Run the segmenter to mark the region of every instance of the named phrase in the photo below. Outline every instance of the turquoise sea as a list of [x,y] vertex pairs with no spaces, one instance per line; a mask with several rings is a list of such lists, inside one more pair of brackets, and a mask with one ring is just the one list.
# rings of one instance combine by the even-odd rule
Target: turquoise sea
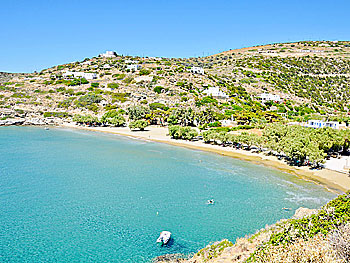
[[[336,196],[320,186],[272,169],[223,156],[169,145],[92,132],[55,128],[48,130],[32,127],[1,127],[0,132],[0,262],[146,262],[159,255],[171,253],[192,253],[212,242],[226,238],[233,241],[238,237],[253,233],[257,230],[282,218],[289,218],[299,206],[318,208]],[[162,229],[173,232],[173,242],[167,247],[158,247],[155,242]],[[213,198],[216,205],[206,206],[206,201]],[[281,207],[290,207],[293,211],[283,211]]]

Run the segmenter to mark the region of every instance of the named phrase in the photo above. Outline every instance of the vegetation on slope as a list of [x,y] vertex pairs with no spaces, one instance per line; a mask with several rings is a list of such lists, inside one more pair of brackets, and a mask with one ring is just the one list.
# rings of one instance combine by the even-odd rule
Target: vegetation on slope
[[349,262],[350,258],[350,191],[331,201],[323,207],[315,214],[299,219],[294,219],[284,220],[278,223],[258,232],[248,239],[238,239],[235,244],[225,240],[208,246],[200,251],[191,259],[186,262],[219,262],[224,259],[231,262],[318,262],[323,262],[327,263],[336,262],[342,263]]

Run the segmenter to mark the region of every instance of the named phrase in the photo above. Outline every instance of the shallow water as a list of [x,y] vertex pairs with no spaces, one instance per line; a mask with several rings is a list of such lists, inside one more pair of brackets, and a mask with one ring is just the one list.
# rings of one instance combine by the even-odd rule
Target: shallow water
[[[1,127],[0,135],[0,262],[146,262],[156,256],[169,253],[193,253],[210,242],[227,238],[233,241],[238,237],[253,233],[257,230],[282,218],[291,217],[296,209],[302,206],[312,208],[319,207],[336,196],[322,187],[279,171],[223,156],[169,145],[92,132],[63,129],[49,129],[26,127]],[[172,231],[174,239],[170,247],[158,247],[155,242],[161,230]],[[216,205],[206,206],[206,201],[213,198]],[[283,211],[281,207],[290,207],[293,211]]]

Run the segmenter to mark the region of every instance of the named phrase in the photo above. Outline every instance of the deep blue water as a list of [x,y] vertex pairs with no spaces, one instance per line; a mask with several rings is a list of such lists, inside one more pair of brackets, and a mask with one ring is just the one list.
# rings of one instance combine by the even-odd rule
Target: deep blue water
[[[227,238],[233,241],[238,237],[253,233],[257,230],[282,218],[290,218],[299,206],[318,208],[336,196],[322,187],[278,171],[228,157],[157,143],[141,141],[113,135],[64,129],[51,129],[47,131],[42,128],[26,127],[1,127],[0,132],[0,262],[146,262],[156,256],[168,253],[192,253],[205,246],[210,242]],[[158,247],[155,242],[161,230],[168,230],[173,233],[174,241],[170,247]],[[206,205],[206,200],[214,198],[217,204],[211,206]],[[283,211],[281,207],[290,207],[293,211]]]

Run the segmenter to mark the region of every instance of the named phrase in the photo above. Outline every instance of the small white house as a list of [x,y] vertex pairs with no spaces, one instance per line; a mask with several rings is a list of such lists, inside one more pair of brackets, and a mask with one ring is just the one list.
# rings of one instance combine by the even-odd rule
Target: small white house
[[102,66],[104,67],[102,68],[106,69],[110,69],[112,67],[108,64],[106,64]]
[[76,72],[72,72],[68,71],[64,73],[63,72],[63,77],[66,78],[72,77],[75,78],[80,78],[91,79],[95,79],[97,78],[97,74],[95,73]]
[[125,60],[124,62],[127,64],[137,64],[140,62],[137,60]]
[[264,103],[268,101],[279,102],[281,102],[281,99],[279,95],[276,95],[268,93],[263,93],[259,95],[258,98]]
[[203,76],[204,73],[204,69],[202,67],[198,67],[194,66],[190,69],[190,72],[198,74],[202,74]]
[[100,54],[101,57],[110,58],[116,57],[116,52],[112,51],[107,51],[104,53]]
[[339,129],[339,122],[331,121],[324,122],[321,120],[309,120],[306,126],[307,127],[316,129],[317,128],[323,128],[327,127],[335,129]]
[[237,121],[231,120],[220,120],[219,122],[221,123],[222,127],[232,127],[237,125]]
[[226,93],[220,90],[219,87],[209,87],[209,88],[203,91],[203,93],[209,96],[212,96],[214,98],[224,99],[228,99],[229,97]]
[[132,64],[134,65],[128,65],[127,68],[128,69],[132,71],[136,71],[140,69],[141,69],[141,65],[137,64]]

